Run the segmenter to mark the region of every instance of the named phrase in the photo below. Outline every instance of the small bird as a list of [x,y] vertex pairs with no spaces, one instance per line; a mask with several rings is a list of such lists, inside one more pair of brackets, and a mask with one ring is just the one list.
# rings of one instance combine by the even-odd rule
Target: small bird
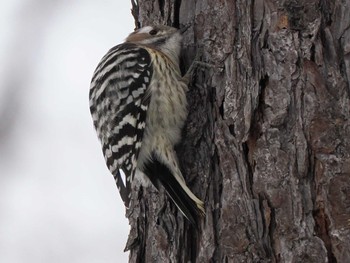
[[[182,175],[174,147],[181,139],[181,132],[188,114],[186,95],[188,88],[190,71],[183,77],[180,72],[179,59],[183,32],[187,27],[182,30],[167,26],[158,25],[156,26],[146,26],[133,32],[126,38],[125,42],[110,49],[97,66],[92,78],[89,97],[90,110],[97,135],[102,145],[102,149],[107,166],[114,177],[125,206],[129,207],[131,195],[131,185],[135,176],[148,177],[156,188],[164,187],[165,191],[185,217],[194,225],[198,225],[198,218],[204,215],[204,203],[194,195],[188,187]],[[126,180],[124,184],[120,172],[120,168],[124,172]]]

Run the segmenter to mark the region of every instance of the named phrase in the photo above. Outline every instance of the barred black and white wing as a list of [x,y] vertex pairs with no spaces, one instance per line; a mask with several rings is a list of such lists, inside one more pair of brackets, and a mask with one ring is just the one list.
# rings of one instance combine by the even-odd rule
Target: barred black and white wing
[[[130,43],[124,43],[113,48],[104,56],[95,71],[91,82],[90,93],[90,109],[95,127],[102,146],[103,152],[107,166],[114,177],[124,203],[128,207],[129,203],[131,182],[135,174],[137,163],[137,159],[141,145],[146,119],[146,115],[150,99],[148,89],[152,75],[151,58],[147,50]],[[125,185],[122,180],[119,169],[122,169],[125,174]]]

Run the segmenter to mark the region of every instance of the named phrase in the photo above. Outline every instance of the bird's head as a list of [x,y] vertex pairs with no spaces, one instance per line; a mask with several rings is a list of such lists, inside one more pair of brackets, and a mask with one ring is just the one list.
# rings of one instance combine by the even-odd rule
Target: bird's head
[[159,50],[168,55],[177,59],[179,57],[181,48],[182,34],[188,27],[180,30],[172,27],[161,25],[155,26],[146,26],[136,30],[127,37],[125,42],[133,43],[141,45]]

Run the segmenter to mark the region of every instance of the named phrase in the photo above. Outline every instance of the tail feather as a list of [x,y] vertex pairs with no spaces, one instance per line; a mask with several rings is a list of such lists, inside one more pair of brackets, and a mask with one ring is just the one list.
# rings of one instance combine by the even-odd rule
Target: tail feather
[[[203,203],[190,192],[186,185],[184,186],[188,189],[184,189],[183,183],[179,182],[167,166],[159,162],[156,158],[152,158],[150,161],[145,164],[145,174],[149,177],[151,181],[156,187],[158,190],[160,185],[164,187],[168,195],[172,200],[185,217],[190,221],[192,225],[198,227],[198,223],[199,217],[204,215]],[[186,190],[191,193],[192,197],[186,192]],[[192,198],[194,196],[195,200]]]
[[121,176],[120,170],[117,170],[115,175],[114,178],[119,191],[121,197],[124,203],[124,204],[127,208],[129,207],[130,199],[130,183],[127,182],[127,180],[125,180],[125,185],[122,179],[122,174]]

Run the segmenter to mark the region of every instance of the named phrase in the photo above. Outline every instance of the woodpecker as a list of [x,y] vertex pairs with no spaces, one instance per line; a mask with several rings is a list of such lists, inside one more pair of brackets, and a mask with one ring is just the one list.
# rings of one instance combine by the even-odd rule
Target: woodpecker
[[[92,78],[89,97],[90,110],[97,135],[100,141],[107,166],[114,177],[125,206],[129,207],[131,187],[135,176],[147,176],[158,190],[163,187],[168,195],[186,218],[194,225],[198,225],[198,218],[204,214],[204,206],[202,201],[193,194],[186,184],[179,167],[177,156],[174,147],[181,139],[181,132],[188,114],[186,95],[188,89],[189,75],[181,76],[179,64],[179,58],[183,31],[172,27],[159,25],[157,26],[146,26],[133,32],[126,38],[125,42],[110,49],[97,66]],[[125,173],[125,183],[122,179],[120,169]]]

